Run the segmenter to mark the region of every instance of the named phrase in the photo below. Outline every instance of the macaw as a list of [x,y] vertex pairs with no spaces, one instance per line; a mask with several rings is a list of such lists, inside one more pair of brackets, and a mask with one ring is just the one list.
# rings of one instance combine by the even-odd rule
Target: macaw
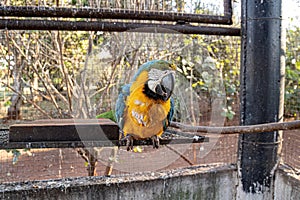
[[116,102],[116,107],[115,116],[120,129],[120,141],[126,141],[127,149],[128,151],[133,149],[133,140],[141,140],[151,138],[153,143],[153,148],[159,148],[159,139],[169,124],[173,116],[174,110],[174,104],[171,96],[173,92],[175,83],[175,73],[176,67],[175,65],[163,60],[152,60],[141,65],[129,84],[127,84],[122,87]]

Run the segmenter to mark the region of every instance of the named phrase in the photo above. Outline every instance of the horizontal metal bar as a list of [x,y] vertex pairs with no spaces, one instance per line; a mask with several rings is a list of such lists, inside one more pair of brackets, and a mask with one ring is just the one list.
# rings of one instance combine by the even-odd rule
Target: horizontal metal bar
[[[38,148],[73,148],[94,147],[109,147],[120,146],[124,146],[127,144],[123,143],[119,144],[118,140],[108,140],[104,141],[61,141],[29,142],[10,142],[4,145],[0,145],[0,149],[22,149],[29,148],[33,149]],[[176,137],[174,138],[160,139],[160,145],[175,144],[184,144],[199,143],[208,142],[210,138],[204,137],[199,138],[201,139],[184,138],[180,138]],[[152,141],[150,140],[134,140],[134,144],[135,146],[139,146],[152,145]]]
[[102,22],[80,21],[73,21],[51,20],[27,20],[5,19],[0,19],[0,29],[15,30],[55,30],[78,31],[100,31],[123,32],[125,31],[140,32],[171,33],[194,34],[220,35],[240,36],[240,29],[238,28],[219,27],[209,26],[194,26],[187,24],[180,24],[175,25],[167,24],[140,23],[133,23],[111,22]]
[[83,18],[106,19],[145,20],[169,21],[192,22],[200,23],[219,24],[224,24],[228,25],[232,24],[232,20],[231,11],[229,10],[231,6],[224,7],[224,12],[227,13],[223,16],[211,15],[196,14],[192,14],[173,12],[156,11],[134,10],[121,9],[113,8],[115,9],[92,8],[76,8],[54,7],[48,7],[32,6],[28,7],[24,6],[0,6],[0,16],[30,17],[51,17],[74,18]]

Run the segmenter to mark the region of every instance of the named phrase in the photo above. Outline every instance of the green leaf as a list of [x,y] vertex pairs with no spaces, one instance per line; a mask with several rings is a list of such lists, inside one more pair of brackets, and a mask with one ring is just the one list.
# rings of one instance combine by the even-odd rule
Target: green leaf
[[9,107],[12,103],[12,102],[8,100],[8,102],[7,100],[4,104],[5,107]]
[[236,113],[233,111],[231,106],[226,107],[228,108],[223,108],[223,113],[222,111],[221,115],[229,119],[230,120],[232,120],[234,117]]
[[299,70],[300,70],[300,61],[297,61],[296,64],[296,69]]
[[18,150],[14,149],[12,151],[13,155],[13,159],[12,162],[14,166],[16,164],[18,160],[20,155],[21,155],[21,152]]

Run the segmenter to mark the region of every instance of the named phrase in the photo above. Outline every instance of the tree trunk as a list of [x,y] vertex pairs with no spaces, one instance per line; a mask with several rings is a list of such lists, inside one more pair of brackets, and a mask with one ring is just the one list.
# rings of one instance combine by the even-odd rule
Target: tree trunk
[[16,60],[15,64],[16,63],[13,67],[12,71],[13,81],[13,88],[16,92],[13,93],[10,100],[11,103],[9,109],[8,107],[7,115],[7,119],[12,120],[16,120],[21,119],[21,114],[20,109],[22,101],[21,94],[22,94],[21,75],[22,71],[21,60],[21,56],[17,56],[19,57],[14,59]]

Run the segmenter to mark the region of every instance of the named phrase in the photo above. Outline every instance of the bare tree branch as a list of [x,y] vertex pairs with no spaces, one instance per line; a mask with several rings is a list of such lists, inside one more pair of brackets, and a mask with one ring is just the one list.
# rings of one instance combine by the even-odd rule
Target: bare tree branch
[[66,86],[67,90],[68,102],[69,109],[69,113],[72,113],[72,100],[71,87],[67,70],[65,67],[63,60],[63,48],[60,33],[58,30],[57,35],[57,43],[59,51],[60,58],[60,62],[61,70],[63,73]]
[[36,67],[36,64],[34,64],[33,63],[32,68],[36,74],[39,79],[42,83],[44,87],[51,99],[51,101],[54,105],[60,116],[61,118],[62,116],[62,114],[60,109],[56,101],[54,96],[53,95],[49,90],[46,83],[45,82],[45,81],[41,76]]
[[96,176],[97,174],[96,170],[96,166],[98,162],[97,157],[97,151],[96,151],[92,148],[81,148],[77,149],[78,154],[84,159],[87,164],[88,177],[89,176]]
[[269,123],[253,125],[239,126],[218,127],[198,126],[191,126],[176,122],[171,122],[170,127],[177,128],[181,130],[183,132],[199,132],[208,133],[229,134],[237,134],[250,133],[269,132],[281,130],[287,130],[300,129],[300,120],[294,120],[296,121],[286,122],[281,122]]
[[[44,74],[45,76],[45,84],[46,82],[52,91],[51,92],[55,93],[55,96],[56,94],[58,98],[59,98],[64,102],[66,103],[64,104],[68,104],[68,100],[57,90],[53,84],[53,83],[50,77],[49,78],[49,74]],[[38,61],[39,65],[41,65],[40,61]],[[45,63],[49,65],[51,64]]]
[[25,96],[19,92],[17,91],[13,88],[4,82],[2,80],[0,83],[1,83],[7,87],[15,93],[19,95],[25,100],[29,102],[31,104],[38,110],[50,119],[52,119],[52,117],[47,113],[39,106],[34,102],[29,99]]
[[44,95],[42,91],[33,87],[32,85],[27,82],[22,78],[21,77],[22,83],[23,85],[24,83],[24,86],[28,87],[39,94],[40,95],[45,99],[48,99],[46,100],[51,101],[51,98],[45,95]]
[[185,156],[180,152],[178,151],[170,145],[165,145],[165,147],[169,149],[174,152],[174,153],[178,155],[186,162],[190,165],[193,166],[194,165],[192,161],[191,161]]
[[26,56],[21,48],[16,42],[13,38],[8,35],[8,39],[9,39],[13,42],[14,48],[15,46],[18,50],[21,55],[22,53],[22,55],[26,60],[27,58],[27,56]]

